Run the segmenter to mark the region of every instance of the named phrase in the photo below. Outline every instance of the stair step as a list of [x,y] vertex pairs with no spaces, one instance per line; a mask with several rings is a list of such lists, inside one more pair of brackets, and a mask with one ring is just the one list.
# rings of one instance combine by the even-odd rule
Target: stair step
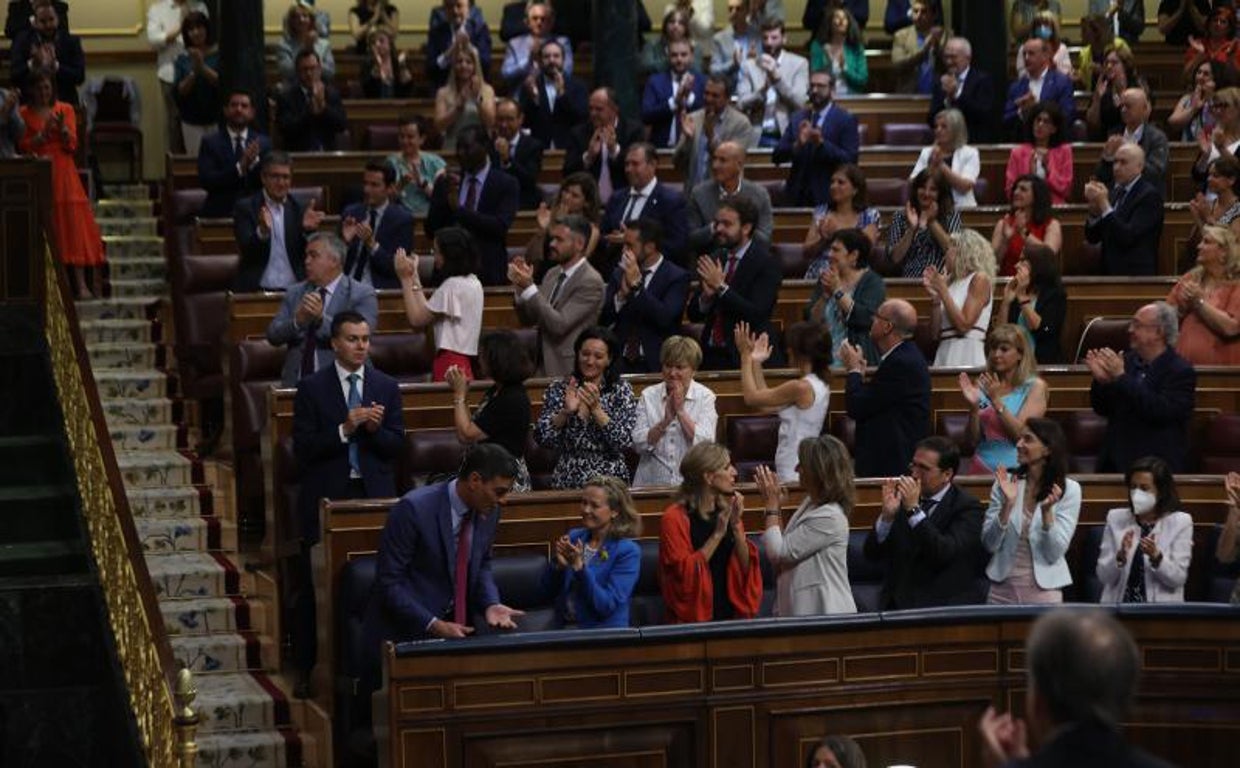
[[167,392],[167,376],[162,372],[155,370],[102,369],[94,375],[101,399],[143,399],[166,398]]
[[158,598],[183,598],[221,596],[239,594],[240,575],[226,559],[207,553],[190,552],[147,557],[147,563]]
[[132,259],[153,258],[162,258],[164,241],[161,237],[149,235],[107,235],[102,238],[105,244],[107,257],[112,266],[112,275],[117,277],[116,268],[119,263],[123,263]]
[[215,551],[235,551],[237,546],[237,531],[234,523],[213,518],[159,518],[143,517],[135,520],[135,526],[144,553],[154,555],[176,552]]
[[84,343],[88,345],[103,343],[148,343],[152,341],[152,323],[143,319],[107,319],[105,320],[90,320],[80,322],[79,327]]
[[80,321],[116,319],[148,320],[153,305],[160,300],[158,296],[137,296],[133,297],[118,297],[103,299],[98,299],[76,302],[75,307]]
[[126,199],[111,198],[98,200],[95,204],[96,219],[110,219],[132,217],[150,217],[154,215],[154,201],[149,199]]
[[155,345],[150,343],[142,344],[127,344],[106,343],[102,344],[93,344],[87,347],[87,352],[94,370],[113,368],[138,369],[152,369],[156,367],[157,357]]
[[107,200],[130,200],[147,201],[151,200],[151,187],[146,183],[141,182],[137,183],[106,183]]
[[[274,730],[276,725],[287,725],[287,704],[281,700],[278,707],[272,695],[254,674],[247,673],[223,673],[199,676],[195,680],[198,693],[193,707],[200,717],[199,730],[199,740],[203,735],[248,730]],[[277,722],[277,709],[281,710],[284,722]]]
[[159,604],[168,635],[201,635],[236,632],[240,629],[249,629],[248,612],[243,601],[238,601],[228,597],[211,597],[183,600],[164,600]]
[[112,275],[109,279],[109,284],[111,291],[111,299],[125,299],[158,297],[165,298],[168,292],[169,287],[165,279],[153,279],[121,278]]
[[172,401],[166,398],[154,398],[138,399],[131,398],[127,399],[105,400],[100,401],[109,426],[134,426],[152,424],[168,424],[172,419]]
[[288,742],[290,738],[295,742],[297,736],[278,731],[266,730],[249,732],[210,733],[197,738],[197,765],[212,768],[285,768],[290,765],[289,746]]
[[122,453],[117,456],[118,467],[126,487],[164,487],[193,484],[193,461],[174,451],[132,451]]
[[147,516],[160,517],[198,517],[201,513],[201,499],[198,489],[191,487],[177,487],[175,488],[127,488],[127,495],[129,500],[131,512],[135,518]]
[[96,217],[102,236],[156,236],[158,232],[159,220],[152,216],[109,217]]
[[251,632],[218,634],[173,636],[169,638],[174,659],[195,673],[234,672],[249,670],[269,670],[274,668],[277,655],[275,647],[270,641]]
[[116,451],[153,450],[164,450],[175,451],[178,447],[178,437],[181,429],[175,425],[161,424],[150,424],[152,425],[109,426],[110,438]]
[[162,279],[166,272],[166,265],[162,256],[155,255],[126,258],[122,260],[110,260],[110,274],[122,279]]

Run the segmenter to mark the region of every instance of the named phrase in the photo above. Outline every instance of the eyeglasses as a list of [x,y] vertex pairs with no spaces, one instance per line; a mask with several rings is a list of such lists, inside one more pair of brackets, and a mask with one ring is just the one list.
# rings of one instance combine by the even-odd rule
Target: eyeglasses
[[895,324],[893,320],[889,318],[878,312],[875,312],[874,315],[875,318],[886,322],[894,328],[896,324]]

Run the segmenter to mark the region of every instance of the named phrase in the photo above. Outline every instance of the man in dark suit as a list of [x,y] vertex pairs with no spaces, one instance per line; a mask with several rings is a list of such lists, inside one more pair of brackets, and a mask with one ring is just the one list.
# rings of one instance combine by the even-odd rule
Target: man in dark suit
[[290,603],[295,666],[299,675],[296,695],[309,695],[309,678],[317,657],[315,602],[309,549],[320,540],[319,505],[321,499],[391,498],[397,494],[393,464],[405,444],[400,392],[396,380],[367,364],[371,329],[366,318],[354,311],[337,312],[331,322],[331,346],[335,362],[300,380],[294,402],[293,445],[301,478],[296,519],[302,546],[293,568]]
[[254,111],[252,96],[244,89],[234,89],[229,95],[224,110],[224,130],[207,134],[200,144],[197,163],[200,186],[208,193],[199,215],[205,218],[228,217],[240,197],[254,193],[261,188],[260,159],[271,150],[271,142],[267,136],[253,129]]
[[524,117],[519,103],[509,98],[497,99],[495,136],[490,150],[491,162],[517,180],[520,188],[520,208],[525,209],[536,209],[543,200],[539,179],[545,147],[543,143],[523,128]]
[[305,281],[292,286],[285,294],[278,312],[266,328],[266,339],[274,346],[286,346],[287,352],[281,379],[283,387],[294,387],[301,378],[331,365],[333,359],[330,330],[334,316],[345,311],[355,311],[364,317],[370,329],[377,328],[378,307],[374,287],[353,280],[342,273],[344,244],[335,234],[320,232],[310,237],[305,256]]
[[1107,430],[1098,464],[1098,472],[1124,472],[1135,459],[1147,456],[1159,456],[1176,472],[1186,470],[1188,457],[1188,426],[1192,418],[1195,400],[1196,373],[1191,364],[1175,351],[1179,330],[1178,310],[1165,302],[1157,302],[1138,309],[1129,326],[1130,348],[1122,357],[1112,349],[1088,350],[1085,362],[1093,377],[1090,395],[1093,411],[1107,419]]
[[445,84],[451,71],[456,50],[468,44],[477,49],[484,79],[488,76],[491,64],[492,52],[490,31],[482,12],[472,0],[443,0],[442,5],[430,9],[426,47],[426,63],[428,76],[436,89]]
[[839,359],[847,371],[845,401],[847,414],[856,424],[854,453],[857,477],[890,477],[902,475],[914,453],[916,444],[930,433],[930,404],[931,382],[926,360],[911,338],[917,324],[916,309],[906,301],[893,299],[884,302],[874,314],[870,334],[882,358],[869,383],[865,382],[865,356],[860,349],[846,341],[840,349]]
[[1095,173],[1096,179],[1106,185],[1112,185],[1115,180],[1113,171],[1116,153],[1124,143],[1137,143],[1143,151],[1144,159],[1141,177],[1164,197],[1166,193],[1165,175],[1169,160],[1169,145],[1167,136],[1160,128],[1149,122],[1151,108],[1148,95],[1142,88],[1134,87],[1123,91],[1120,98],[1120,109],[1122,124],[1105,142]]
[[601,265],[600,273],[610,275],[618,262],[624,239],[623,229],[640,218],[654,218],[661,224],[663,233],[662,245],[664,255],[683,266],[686,258],[687,228],[686,200],[680,192],[659,183],[657,176],[657,155],[654,146],[644,142],[637,142],[630,146],[625,155],[624,171],[629,186],[617,190],[606,204],[601,230],[607,245],[607,249],[600,249],[601,257],[596,257]]
[[792,162],[785,186],[785,198],[788,205],[814,207],[829,202],[830,179],[836,167],[842,164],[855,164],[858,158],[859,138],[856,118],[841,106],[832,102],[834,79],[830,72],[818,71],[809,76],[809,107],[793,114],[781,139],[772,154],[772,161],[777,164]]
[[1091,243],[1101,243],[1102,272],[1107,275],[1124,276],[1153,275],[1157,273],[1158,249],[1164,217],[1163,194],[1143,178],[1144,152],[1138,144],[1128,143],[1116,150],[1112,166],[1114,187],[1110,189],[1100,181],[1092,180],[1086,183],[1084,190],[1088,211],[1085,229],[1086,240]]
[[918,442],[906,474],[885,479],[882,490],[882,510],[864,545],[866,559],[887,563],[887,571],[882,590],[879,610],[979,603],[982,599],[978,584],[983,507],[978,500],[952,482],[959,467],[960,453],[954,442],[944,437],[932,436]]
[[566,215],[554,221],[549,230],[549,255],[556,264],[547,271],[540,285],[534,284],[534,268],[519,256],[508,266],[508,277],[514,288],[514,298],[518,316],[523,323],[538,327],[540,350],[539,374],[544,376],[559,377],[571,374],[576,368],[575,342],[580,333],[597,322],[604,294],[604,281],[597,271],[585,260],[585,249],[592,230],[590,224],[582,215]]
[[758,216],[756,209],[745,197],[735,197],[720,203],[714,218],[717,249],[712,255],[698,257],[695,270],[701,286],[688,298],[687,313],[689,321],[704,323],[700,341],[703,352],[702,370],[733,370],[739,368],[740,361],[734,338],[734,328],[740,320],[748,323],[753,333],[772,332],[770,322],[782,279],[781,265],[771,256],[767,241],[754,237]]
[[59,15],[54,5],[48,3],[36,6],[33,15],[33,26],[20,34],[14,42],[11,52],[10,77],[14,85],[24,89],[32,73],[39,72],[49,75],[56,87],[56,99],[74,105],[79,103],[77,88],[85,81],[85,57],[80,38],[61,29]]
[[393,166],[377,160],[367,162],[363,174],[363,201],[349,205],[342,211],[341,234],[346,246],[344,273],[357,281],[370,284],[377,289],[397,289],[401,286],[393,264],[394,255],[398,249],[413,252],[414,236],[414,216],[395,196],[396,171]]
[[1026,74],[1014,82],[1009,89],[1003,112],[1003,123],[1011,139],[1024,142],[1027,131],[1027,123],[1033,107],[1039,101],[1057,102],[1064,116],[1064,124],[1070,126],[1075,118],[1075,105],[1072,80],[1061,73],[1052,65],[1051,54],[1047,41],[1032,36],[1020,48],[1026,65]]
[[1127,744],[1121,730],[1138,686],[1140,655],[1131,635],[1113,615],[1098,609],[1058,609],[1042,614],[1032,626],[1025,643],[1026,690],[1023,722],[1009,714],[999,715],[990,706],[979,721],[984,765],[1011,768],[1098,768],[1103,765],[1127,768],[1170,768],[1169,764]]
[[673,148],[678,144],[681,118],[685,115],[701,108],[703,104],[705,79],[702,73],[692,68],[692,46],[688,39],[670,42],[667,46],[669,70],[652,74],[647,81],[643,93],[641,111],[642,121],[648,127],[650,142],[661,148]]
[[569,144],[565,149],[564,175],[586,170],[598,183],[600,200],[605,206],[616,191],[623,186],[625,177],[625,160],[628,151],[635,143],[643,141],[644,129],[640,122],[621,115],[615,92],[609,88],[597,88],[590,94],[588,104],[589,119],[572,128]]
[[952,37],[944,44],[942,56],[946,71],[938,79],[933,88],[928,121],[932,126],[938,113],[945,108],[956,108],[964,115],[970,143],[976,144],[994,141],[995,86],[993,79],[988,73],[972,67],[972,46],[965,37]]
[[347,128],[347,119],[339,91],[322,79],[322,68],[318,55],[311,49],[304,49],[296,57],[296,81],[285,84],[276,95],[276,118],[284,148],[290,152],[335,151],[337,135]]
[[662,229],[657,220],[640,219],[624,231],[624,248],[620,263],[608,283],[599,323],[610,328],[623,345],[621,365],[623,373],[658,372],[661,368],[661,345],[666,338],[677,333],[680,327],[689,285],[689,273],[663,257],[660,247]]
[[233,208],[234,233],[240,256],[239,268],[231,290],[240,293],[267,290],[284,290],[305,277],[304,258],[306,246],[306,233],[317,229],[324,215],[313,199],[306,210],[289,194],[292,180],[291,158],[284,152],[272,151],[263,158],[261,174],[262,191],[258,194],[239,200]]
[[587,114],[587,88],[583,82],[564,73],[564,47],[553,39],[545,42],[539,52],[540,67],[537,75],[526,79],[520,87],[518,97],[530,132],[548,148],[565,148],[570,145],[572,128],[584,120]]
[[520,193],[517,181],[491,163],[488,152],[490,144],[485,128],[476,124],[463,130],[458,138],[456,152],[461,167],[440,175],[435,184],[425,225],[427,235],[432,239],[439,229],[449,226],[463,227],[472,234],[480,256],[481,270],[478,276],[484,285],[506,285],[508,260],[506,235],[516,215]]

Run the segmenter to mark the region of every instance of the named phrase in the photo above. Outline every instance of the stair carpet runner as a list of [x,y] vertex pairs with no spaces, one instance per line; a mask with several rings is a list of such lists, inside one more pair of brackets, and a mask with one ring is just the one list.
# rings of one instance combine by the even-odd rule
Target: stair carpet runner
[[259,633],[270,606],[246,596],[254,593],[253,576],[238,567],[236,523],[213,514],[213,496],[204,483],[203,464],[187,449],[188,435],[179,423],[180,405],[175,396],[175,377],[165,373],[167,361],[158,316],[167,295],[166,267],[148,186],[108,186],[114,196],[98,202],[95,213],[104,236],[109,267],[110,298],[76,303],[80,323],[128,498],[175,658],[195,673],[198,695],[194,706],[200,717],[197,765],[206,768],[284,768],[302,765],[303,743],[291,721],[289,701],[266,674],[278,668],[278,648]]

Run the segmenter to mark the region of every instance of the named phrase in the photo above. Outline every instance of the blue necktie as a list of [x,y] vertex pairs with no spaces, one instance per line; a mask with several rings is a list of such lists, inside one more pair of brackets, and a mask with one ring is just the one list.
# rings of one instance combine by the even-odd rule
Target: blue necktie
[[[347,377],[349,384],[349,391],[347,401],[347,405],[350,410],[360,406],[362,401],[358,384],[360,377],[358,373],[350,373]],[[355,473],[360,477],[360,457],[358,444],[355,436],[350,439],[348,447],[348,453],[351,475]]]

